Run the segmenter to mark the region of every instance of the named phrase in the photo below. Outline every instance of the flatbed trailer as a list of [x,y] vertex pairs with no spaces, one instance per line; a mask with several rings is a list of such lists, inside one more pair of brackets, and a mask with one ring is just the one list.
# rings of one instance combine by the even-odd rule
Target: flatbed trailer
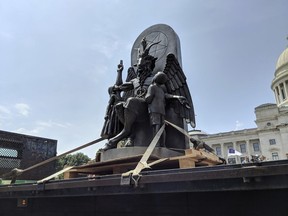
[[99,216],[114,215],[137,215],[141,216],[148,215],[159,216],[218,215],[259,215],[288,216],[287,200],[288,196],[288,160],[266,162],[229,165],[223,165],[199,167],[180,169],[181,168],[142,171],[138,179],[130,179],[130,184],[123,184],[123,178],[121,174],[102,175],[61,180],[53,180],[42,183],[37,183],[6,185],[0,186],[0,202],[1,216],[40,216],[81,215],[89,216],[95,215]]

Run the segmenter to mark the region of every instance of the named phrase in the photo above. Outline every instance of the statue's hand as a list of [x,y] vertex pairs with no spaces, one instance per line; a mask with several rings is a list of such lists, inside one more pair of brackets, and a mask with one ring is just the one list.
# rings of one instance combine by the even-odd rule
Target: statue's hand
[[190,109],[191,108],[187,100],[184,96],[179,96],[178,99],[180,103],[188,109]]
[[118,65],[117,72],[122,72],[124,68],[123,64],[121,63],[119,64]]
[[120,92],[124,90],[125,90],[125,86],[123,85],[114,85],[113,88],[114,93],[115,92],[119,91]]
[[120,86],[116,85],[113,86],[113,91],[117,91],[120,90]]

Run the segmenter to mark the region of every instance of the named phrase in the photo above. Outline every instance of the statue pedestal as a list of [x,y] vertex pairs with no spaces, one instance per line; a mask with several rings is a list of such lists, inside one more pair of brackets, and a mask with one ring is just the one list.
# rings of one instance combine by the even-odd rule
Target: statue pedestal
[[[101,153],[100,162],[104,162],[117,159],[128,158],[133,157],[140,156],[144,154],[147,148],[148,147],[122,147],[124,148],[119,148],[111,149]],[[185,154],[185,151],[182,149],[171,149],[160,147],[155,147],[150,157],[154,158],[155,159],[166,158],[178,156],[181,156]]]

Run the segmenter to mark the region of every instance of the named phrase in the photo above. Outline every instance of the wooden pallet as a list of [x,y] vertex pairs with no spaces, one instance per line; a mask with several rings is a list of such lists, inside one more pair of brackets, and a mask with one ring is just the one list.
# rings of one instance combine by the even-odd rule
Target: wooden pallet
[[[154,170],[177,168],[183,169],[184,168],[191,168],[199,166],[212,166],[224,163],[219,157],[212,153],[205,151],[206,150],[186,149],[184,156],[179,156],[167,158],[150,157],[147,164],[154,165],[150,167]],[[64,173],[64,179],[74,178],[82,175],[98,175],[117,174],[121,174],[129,171],[135,169],[142,156],[143,155],[137,155],[132,157],[124,158],[102,162],[98,162],[91,164],[76,167]]]
[[218,156],[214,154],[201,149],[199,150],[192,149],[188,149],[186,150],[185,151],[185,155],[183,156],[181,156],[170,158],[170,160],[177,160],[179,163],[179,168],[192,168],[198,166],[212,166],[220,164],[224,163],[223,162]]

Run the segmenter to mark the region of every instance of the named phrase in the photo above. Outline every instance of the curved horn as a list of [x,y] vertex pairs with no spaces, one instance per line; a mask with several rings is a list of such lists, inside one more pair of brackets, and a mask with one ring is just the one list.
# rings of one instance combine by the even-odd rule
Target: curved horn
[[149,55],[150,48],[155,45],[160,43],[162,41],[159,41],[151,44],[146,48],[145,49],[143,52],[143,56]]

